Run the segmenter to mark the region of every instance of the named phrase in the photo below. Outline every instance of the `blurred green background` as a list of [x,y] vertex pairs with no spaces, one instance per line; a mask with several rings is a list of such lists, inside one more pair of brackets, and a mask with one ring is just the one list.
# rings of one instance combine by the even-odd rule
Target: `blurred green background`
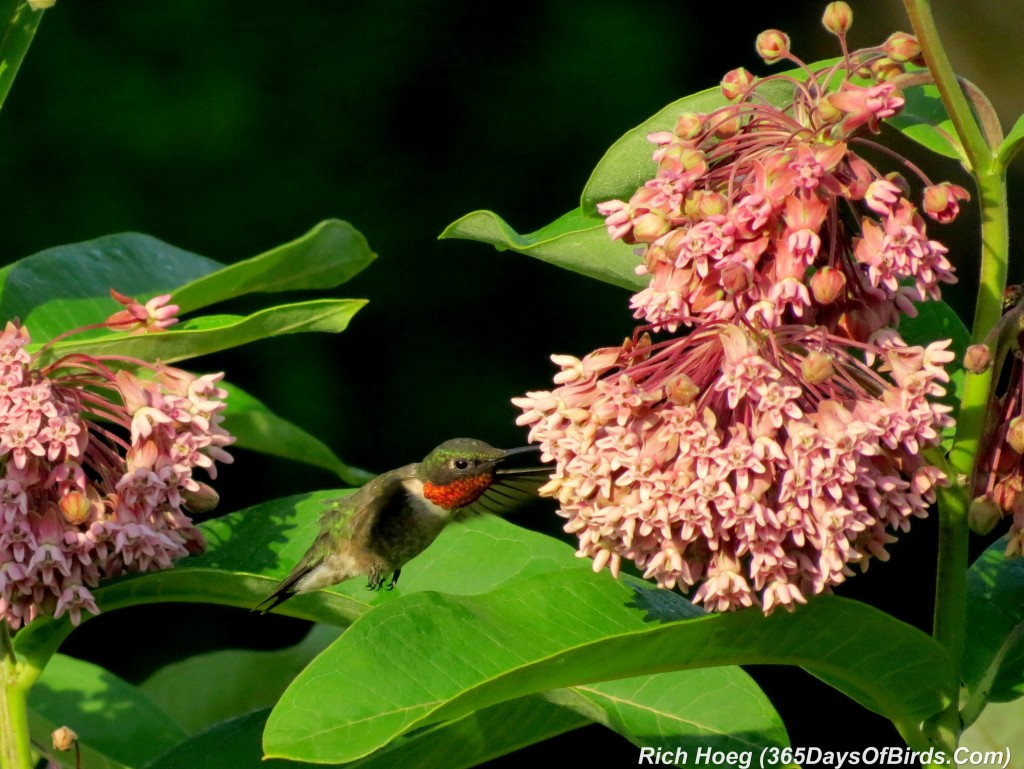
[[[771,26],[790,32],[796,53],[809,61],[837,54],[837,45],[818,23],[824,3],[730,4],[662,0],[516,3],[340,2],[59,0],[46,17],[0,118],[1,259],[4,263],[56,244],[135,229],[224,262],[245,258],[291,239],[326,217],[346,218],[365,234],[380,260],[336,294],[371,299],[341,336],[289,337],[198,362],[193,368],[220,371],[329,444],[345,461],[377,472],[415,460],[444,439],[467,434],[505,447],[525,443],[510,397],[550,385],[552,352],[578,354],[619,341],[632,330],[627,293],[481,244],[435,240],[447,223],[476,208],[492,208],[523,233],[538,228],[575,205],[592,166],[618,136],[675,98],[713,85],[733,66],[768,73],[752,49],[756,33]],[[298,637],[304,628],[283,619],[217,609],[156,607],[99,618],[74,634],[67,650],[103,661],[134,681],[168,658],[225,644],[270,645]],[[989,93],[1008,126],[1024,106],[1014,73],[1019,72],[1021,3],[933,3],[955,65]],[[795,744],[837,748],[898,743],[895,733],[807,675],[758,667],[753,672],[777,701]],[[889,564],[879,563],[842,590],[927,628],[934,547],[933,525],[927,521],[902,540]],[[218,482],[224,513],[267,498],[338,485],[330,475],[239,451]],[[854,2],[853,46],[879,44],[890,31],[909,28],[897,0]],[[952,244],[962,283],[948,297],[959,310],[970,310],[977,221],[965,220],[930,234]],[[162,623],[167,640],[140,642],[110,651],[109,636],[142,621]],[[930,174],[967,184],[956,164],[930,158],[901,143]],[[556,533],[560,526],[550,507],[539,506],[518,522]],[[593,754],[635,762],[636,749],[614,740]],[[806,715],[825,708],[833,714],[831,730]]]

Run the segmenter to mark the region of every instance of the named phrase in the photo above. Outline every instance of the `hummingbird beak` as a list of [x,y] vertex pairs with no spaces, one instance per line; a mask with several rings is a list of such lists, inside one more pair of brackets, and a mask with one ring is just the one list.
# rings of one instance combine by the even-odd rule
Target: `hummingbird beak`
[[504,451],[502,456],[497,460],[497,466],[495,470],[495,475],[506,477],[506,476],[525,475],[537,476],[538,473],[542,473],[545,477],[550,471],[548,467],[534,465],[526,467],[507,467],[503,464],[509,459],[526,454],[537,453],[541,450],[539,446],[525,446],[506,450]]
[[502,459],[507,458],[521,454],[540,451],[540,447],[535,445],[526,446],[505,450],[503,453]]

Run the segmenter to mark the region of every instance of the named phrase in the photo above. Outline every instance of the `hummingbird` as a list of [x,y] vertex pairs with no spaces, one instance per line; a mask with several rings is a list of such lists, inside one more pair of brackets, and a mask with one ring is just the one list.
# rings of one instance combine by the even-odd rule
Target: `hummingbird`
[[370,590],[385,588],[394,589],[404,565],[428,547],[450,521],[478,512],[505,513],[532,496],[548,474],[543,467],[510,467],[503,464],[512,457],[538,449],[534,446],[503,450],[472,438],[455,438],[433,449],[422,462],[410,464],[381,474],[347,497],[331,501],[320,519],[320,533],[290,573],[254,610],[265,613],[297,594],[312,592],[364,574]]

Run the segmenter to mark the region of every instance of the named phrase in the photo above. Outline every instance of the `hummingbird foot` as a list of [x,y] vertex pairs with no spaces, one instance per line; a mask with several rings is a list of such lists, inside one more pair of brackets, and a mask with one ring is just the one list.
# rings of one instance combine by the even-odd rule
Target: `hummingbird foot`
[[400,567],[394,572],[390,581],[386,587],[387,590],[392,590],[396,587],[401,571]]

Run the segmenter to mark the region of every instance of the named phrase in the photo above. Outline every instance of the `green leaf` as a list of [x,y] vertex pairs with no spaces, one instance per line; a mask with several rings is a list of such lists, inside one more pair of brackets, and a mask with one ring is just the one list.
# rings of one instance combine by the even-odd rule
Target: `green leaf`
[[[534,696],[498,705],[397,740],[375,754],[357,762],[346,764],[346,769],[391,769],[398,766],[408,769],[459,769],[476,765],[586,724],[587,720],[571,711]],[[263,760],[260,739],[270,709],[264,709],[219,725],[181,744],[144,769],[283,769],[311,765],[278,759]]]
[[1007,558],[1004,554],[1008,540],[1004,538],[991,545],[968,570],[968,597],[966,626],[971,629],[963,663],[963,676],[969,695],[969,702],[964,708],[969,724],[989,701],[1008,701],[1024,696],[1024,558]]
[[612,729],[638,746],[655,746],[672,753],[679,749],[692,754],[701,747],[724,752],[754,750],[789,744],[787,734],[780,718],[765,695],[751,678],[738,667],[722,667],[674,671],[619,680],[607,681],[548,692],[545,697],[565,705]]
[[[224,315],[204,316],[191,320],[169,331],[134,335],[122,333],[109,333],[90,339],[75,337],[50,345],[39,358],[43,366],[71,352],[93,355],[119,355],[171,363],[235,347],[265,338],[301,332],[340,332],[346,328],[352,316],[366,304],[366,300],[324,299],[270,307],[247,316]],[[31,349],[38,349],[38,345],[32,345]]]
[[[655,147],[646,137],[653,132],[672,130],[681,114],[685,112],[708,113],[728,105],[728,101],[722,93],[720,86],[715,86],[671,103],[621,137],[609,148],[592,173],[582,193],[580,208],[589,215],[595,216],[597,204],[613,199],[628,200],[641,185],[654,176],[656,167],[652,157]],[[759,94],[770,103],[780,107],[793,103],[793,86],[785,81],[769,81],[760,87]],[[791,70],[783,74],[798,80],[804,80],[806,76],[804,70]],[[817,69],[833,63],[835,59],[811,64],[810,69]]]
[[188,734],[196,734],[220,722],[272,705],[290,682],[311,660],[339,635],[339,628],[316,624],[304,640],[290,647],[271,651],[260,651],[245,649],[227,649],[196,655],[168,665],[155,672],[138,687],[142,692]]
[[1008,134],[1002,142],[997,151],[994,163],[999,169],[1006,169],[1014,157],[1024,144],[1024,115],[1021,115],[1016,121]]
[[184,281],[192,280],[222,268],[220,263],[177,248],[150,236],[136,233],[122,233],[79,243],[58,246],[39,252],[0,269],[0,319],[18,318],[29,327],[34,342],[42,342],[74,328],[101,322],[122,307],[109,296],[111,287],[133,297],[143,297],[172,291]]
[[725,106],[729,103],[719,85],[674,101],[622,136],[608,149],[591,174],[581,196],[581,210],[592,216],[596,216],[596,206],[600,203],[615,199],[628,200],[641,185],[654,176],[656,166],[652,158],[655,147],[646,137],[653,132],[672,130],[681,114],[688,112],[708,113]]
[[905,105],[901,112],[885,121],[919,144],[940,155],[962,161],[967,159],[957,139],[955,129],[943,103],[937,87],[933,84],[908,87],[903,91]]
[[309,765],[279,760],[262,761],[259,738],[268,710],[264,709],[251,712],[218,724],[182,742],[140,769],[242,769],[283,769]]
[[[227,266],[139,233],[122,233],[44,250],[0,269],[0,319],[18,318],[30,328],[34,342],[41,342],[78,327],[99,323],[121,308],[108,294],[111,288],[141,300],[162,293],[172,293],[183,313],[251,292],[331,288],[351,278],[375,258],[362,235],[346,222],[328,219],[298,239],[247,260]],[[112,335],[107,330],[86,332],[75,339]]]
[[0,40],[0,106],[4,103],[41,20],[44,12],[32,10],[24,0],[1,0],[0,5],[0,18],[4,34]]
[[[28,703],[31,735],[36,744],[50,746],[52,731],[61,726],[69,726],[77,733],[82,747],[83,765],[89,769],[99,769],[142,766],[185,738],[186,734],[139,690],[101,667],[65,655],[55,655],[29,693]],[[60,754],[63,766],[74,766],[73,753]]]
[[[425,592],[399,597],[357,621],[292,683],[272,712],[264,737],[264,750],[271,756],[321,762],[354,760],[378,749],[400,734],[537,691],[674,670],[748,663],[797,664],[862,704],[909,729],[945,707],[955,694],[942,688],[952,676],[952,666],[943,649],[928,636],[866,605],[822,595],[793,613],[777,612],[767,618],[754,611],[695,617],[696,610],[675,593],[628,584],[576,569],[518,581],[484,595],[456,596]],[[337,691],[360,691],[359,698],[337,698]]]
[[[1024,720],[1024,698],[1007,703],[993,703],[988,706],[977,721],[967,728],[960,738],[959,747],[969,753],[964,758],[968,758],[971,752],[993,755],[995,751],[1000,756],[1024,756],[1024,729],[1020,728]],[[1008,765],[1002,760],[986,760],[989,766],[1003,766]],[[957,766],[985,765],[981,762],[965,762]]]
[[335,474],[343,481],[354,486],[362,485],[373,477],[372,473],[346,465],[319,439],[279,416],[252,395],[229,383],[221,383],[228,392],[224,426],[236,439],[235,446],[319,467]]
[[586,216],[582,209],[575,209],[535,233],[520,235],[494,213],[487,211],[472,212],[447,227],[440,237],[474,240],[491,244],[500,250],[512,250],[608,283],[635,291],[643,287],[647,281],[635,274],[635,268],[640,262],[632,247],[620,241],[613,241],[608,237],[603,219]]
[[347,281],[370,264],[376,257],[361,234],[346,221],[328,220],[320,223],[298,239],[246,260],[228,266],[194,280],[174,290],[174,302],[179,305],[183,313],[252,292],[276,292],[309,289],[320,290],[334,287]]

